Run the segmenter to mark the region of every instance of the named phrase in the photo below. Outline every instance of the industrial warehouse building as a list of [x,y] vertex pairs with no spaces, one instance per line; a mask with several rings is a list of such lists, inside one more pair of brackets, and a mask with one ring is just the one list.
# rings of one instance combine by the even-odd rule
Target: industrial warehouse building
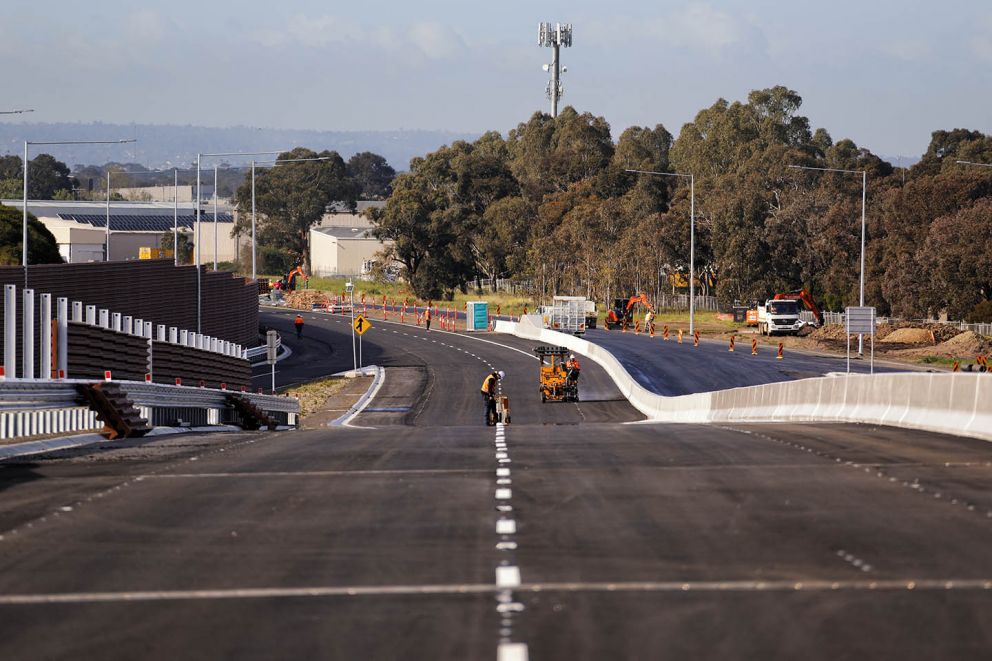
[[[193,204],[179,204],[176,219],[173,203],[135,202],[113,201],[110,208],[110,256],[113,261],[139,259],[141,248],[161,249],[162,234],[173,231],[175,222],[180,232],[188,234],[195,245],[195,217]],[[55,237],[62,257],[68,263],[94,262],[105,261],[107,244],[107,208],[105,202],[29,201],[27,210],[36,216]],[[233,261],[246,250],[250,250],[250,237],[242,237],[239,243],[231,235],[234,217],[229,209],[218,210],[216,226],[217,261]],[[212,209],[203,209],[200,226],[202,234],[201,259],[204,264],[214,261],[215,232]],[[4,200],[1,204],[22,209],[22,200]]]
[[372,262],[376,260],[376,256],[387,244],[372,236],[370,228],[352,227],[323,227],[314,227],[310,232],[311,267],[314,275],[322,277],[342,276],[356,276],[368,273]]

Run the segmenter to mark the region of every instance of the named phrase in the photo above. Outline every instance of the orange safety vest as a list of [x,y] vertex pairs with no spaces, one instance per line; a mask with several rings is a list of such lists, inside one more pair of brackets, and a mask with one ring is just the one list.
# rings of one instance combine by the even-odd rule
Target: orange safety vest
[[431,318],[431,312],[429,306],[425,311],[424,315],[424,319],[426,320],[430,320]]
[[481,388],[481,392],[485,394],[493,394],[497,377],[490,373],[484,380]]
[[304,323],[304,319],[301,315],[297,315],[295,321],[294,320],[295,325],[302,326]]
[[567,369],[573,369],[580,370],[580,365],[578,359],[570,359],[566,364]]

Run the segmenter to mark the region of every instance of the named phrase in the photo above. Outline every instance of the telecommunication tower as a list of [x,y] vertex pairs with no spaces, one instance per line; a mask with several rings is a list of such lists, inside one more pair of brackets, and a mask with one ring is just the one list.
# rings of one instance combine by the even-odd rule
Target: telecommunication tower
[[557,23],[553,25],[549,22],[540,22],[539,27],[539,46],[553,48],[553,60],[551,64],[544,64],[543,69],[551,72],[551,78],[546,89],[547,95],[551,103],[551,114],[553,118],[557,116],[559,99],[563,94],[563,87],[560,81],[561,73],[567,72],[567,67],[560,67],[560,47],[572,47],[572,25]]

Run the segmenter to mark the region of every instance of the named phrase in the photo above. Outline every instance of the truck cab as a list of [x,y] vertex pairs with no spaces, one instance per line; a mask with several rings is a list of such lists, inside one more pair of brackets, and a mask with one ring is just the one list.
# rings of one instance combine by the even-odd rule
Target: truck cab
[[799,302],[794,300],[767,300],[764,305],[758,305],[758,324],[759,332],[764,335],[773,335],[780,334],[795,335],[807,324],[799,318]]

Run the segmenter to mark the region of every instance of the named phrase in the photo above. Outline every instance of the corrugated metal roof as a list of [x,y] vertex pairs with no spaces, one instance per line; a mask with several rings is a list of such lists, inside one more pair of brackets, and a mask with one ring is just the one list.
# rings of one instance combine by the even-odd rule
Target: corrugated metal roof
[[312,230],[326,235],[341,238],[367,239],[374,238],[371,233],[371,228],[365,228],[331,227],[316,227]]

